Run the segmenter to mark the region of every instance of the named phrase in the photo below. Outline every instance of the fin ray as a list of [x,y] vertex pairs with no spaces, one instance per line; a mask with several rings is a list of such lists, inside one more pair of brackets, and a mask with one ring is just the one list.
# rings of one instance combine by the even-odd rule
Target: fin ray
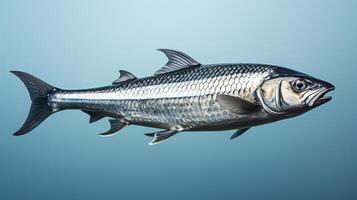
[[168,60],[168,61],[164,67],[163,67],[159,70],[155,72],[155,75],[165,74],[166,73],[182,69],[190,67],[193,67],[201,65],[201,64],[196,61],[192,58],[184,53],[183,52],[169,49],[157,49],[162,52],[167,56]]
[[29,113],[24,123],[20,129],[12,135],[20,136],[18,135],[23,135],[29,132],[35,128],[43,121],[49,116],[55,112],[47,103],[47,96],[49,92],[56,88],[35,77],[27,73],[19,71],[10,71],[15,75],[22,81],[28,90],[32,103],[30,108]]
[[123,122],[118,119],[110,119],[109,121],[111,128],[107,131],[103,133],[101,133],[98,135],[105,137],[112,136],[114,135],[123,128],[128,125],[130,125],[126,122]]
[[115,85],[128,81],[132,81],[137,79],[137,77],[133,75],[133,74],[129,72],[124,70],[120,70],[119,73],[120,71],[120,77],[111,84]]
[[164,130],[166,131],[162,131],[153,133],[150,133],[144,134],[150,137],[154,137],[152,141],[148,144],[151,145],[155,145],[167,140],[169,138],[173,136],[179,132],[175,130]]

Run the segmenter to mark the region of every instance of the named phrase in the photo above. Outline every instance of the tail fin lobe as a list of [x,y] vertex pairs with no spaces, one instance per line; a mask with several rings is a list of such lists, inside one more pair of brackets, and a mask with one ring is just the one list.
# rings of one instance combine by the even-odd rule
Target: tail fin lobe
[[56,88],[35,77],[27,73],[19,71],[11,71],[11,73],[15,74],[25,85],[30,95],[32,102],[30,110],[28,116],[26,120],[22,126],[18,131],[13,134],[17,136],[19,135],[23,135],[32,130],[36,127],[49,116],[55,112],[48,104],[47,99],[49,92]]

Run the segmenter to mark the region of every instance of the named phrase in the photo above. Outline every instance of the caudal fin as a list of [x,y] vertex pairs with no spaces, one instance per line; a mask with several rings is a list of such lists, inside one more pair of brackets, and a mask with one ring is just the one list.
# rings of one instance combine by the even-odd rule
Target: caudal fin
[[11,73],[15,74],[25,85],[30,95],[32,102],[30,110],[28,116],[26,120],[20,129],[12,135],[20,136],[18,135],[23,135],[32,130],[36,127],[50,115],[55,112],[48,104],[47,99],[48,93],[55,88],[41,80],[27,73],[19,71],[11,71]]

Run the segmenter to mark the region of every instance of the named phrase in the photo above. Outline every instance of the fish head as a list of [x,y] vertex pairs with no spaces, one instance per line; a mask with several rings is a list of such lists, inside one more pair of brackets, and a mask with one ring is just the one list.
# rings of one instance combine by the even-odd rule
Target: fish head
[[269,113],[276,116],[289,117],[296,116],[326,103],[333,98],[325,95],[329,92],[335,89],[335,88],[332,84],[327,82],[302,73],[284,68],[278,68],[273,76],[270,77],[262,83],[256,92],[257,95],[263,108]]

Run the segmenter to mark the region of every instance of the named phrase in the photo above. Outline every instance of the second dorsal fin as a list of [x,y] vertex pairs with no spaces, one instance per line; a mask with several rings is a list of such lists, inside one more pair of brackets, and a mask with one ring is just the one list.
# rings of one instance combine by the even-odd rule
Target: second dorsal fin
[[159,70],[155,72],[155,75],[158,75],[174,71],[190,67],[192,67],[202,65],[196,61],[192,58],[184,53],[179,51],[168,49],[157,49],[162,52],[167,56],[168,60],[168,61],[164,67],[163,67]]
[[112,83],[114,85],[119,84],[123,82],[135,80],[138,78],[129,72],[124,70],[119,70],[120,74],[120,77]]

